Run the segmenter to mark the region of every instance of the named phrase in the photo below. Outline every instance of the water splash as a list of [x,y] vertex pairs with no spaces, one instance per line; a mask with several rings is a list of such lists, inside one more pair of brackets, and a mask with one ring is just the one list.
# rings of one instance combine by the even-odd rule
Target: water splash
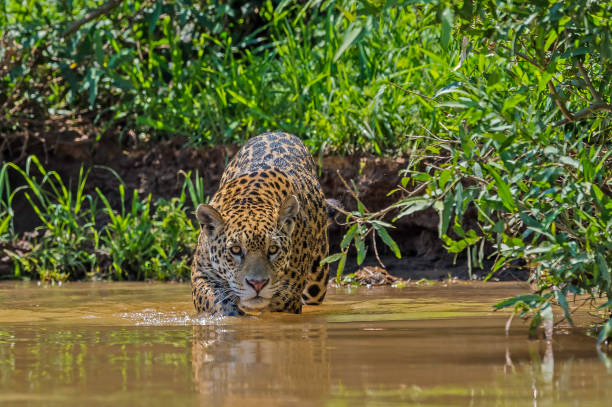
[[129,320],[134,322],[136,326],[182,326],[205,325],[211,325],[219,322],[225,318],[221,317],[216,317],[201,315],[195,315],[185,312],[162,312],[151,309],[144,309],[138,312],[126,312],[118,314],[121,318]]

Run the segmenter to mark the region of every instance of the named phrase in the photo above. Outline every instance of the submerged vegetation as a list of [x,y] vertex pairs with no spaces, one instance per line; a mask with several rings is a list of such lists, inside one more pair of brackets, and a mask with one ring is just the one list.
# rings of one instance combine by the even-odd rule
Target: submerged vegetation
[[[361,263],[374,234],[399,257],[401,252],[386,230],[399,218],[433,207],[440,215],[439,236],[449,251],[466,257],[470,268],[482,267],[486,257],[495,261],[487,277],[506,267],[527,268],[536,292],[499,303],[497,307],[513,307],[523,316],[530,316],[533,330],[552,315],[551,304],[559,304],[570,323],[574,296],[584,293],[594,300],[603,297],[600,343],[612,332],[612,320],[607,318],[612,308],[612,100],[612,1],[407,1],[398,3],[348,0],[295,2],[286,1],[198,2],[163,0],[123,1],[20,2],[9,0],[0,4],[0,133],[19,133],[23,120],[46,114],[71,117],[83,111],[96,112],[100,124],[134,130],[138,142],[155,142],[180,133],[194,146],[239,142],[266,130],[284,130],[301,136],[314,152],[405,154],[410,158],[394,205],[371,213],[358,201],[356,211],[344,213],[350,226],[338,252],[326,261],[338,261],[341,273],[352,242]],[[11,200],[15,193],[26,193],[43,225],[27,255],[12,254],[16,274],[45,278],[78,278],[91,274],[106,278],[181,278],[187,275],[187,254],[197,232],[186,214],[188,191],[193,202],[204,200],[188,176],[180,198],[156,202],[121,189],[121,208],[113,208],[101,192],[85,194],[86,170],[72,189],[32,158],[23,166],[7,163],[0,172],[0,244],[13,238]],[[8,170],[20,172],[26,182],[21,191],[9,189]]]

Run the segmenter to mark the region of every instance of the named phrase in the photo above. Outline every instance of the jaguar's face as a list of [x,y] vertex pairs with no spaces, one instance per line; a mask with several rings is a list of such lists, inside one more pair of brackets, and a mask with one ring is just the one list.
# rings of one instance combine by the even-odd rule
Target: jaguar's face
[[283,290],[289,287],[284,283],[291,253],[291,237],[299,207],[297,199],[293,196],[289,196],[274,210],[270,210],[265,218],[252,215],[252,211],[235,209],[223,215],[211,206],[202,204],[197,208],[196,215],[207,238],[209,256],[214,269],[228,284],[228,294],[238,298],[240,307],[249,310],[264,310],[274,296],[283,295]]

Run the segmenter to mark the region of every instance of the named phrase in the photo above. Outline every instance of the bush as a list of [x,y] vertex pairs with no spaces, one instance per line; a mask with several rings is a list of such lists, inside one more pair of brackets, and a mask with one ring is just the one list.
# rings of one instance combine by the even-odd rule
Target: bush
[[196,239],[199,229],[193,225],[188,210],[193,211],[193,207],[187,205],[185,190],[192,182],[188,173],[181,196],[168,201],[162,199],[152,204],[151,195],[142,200],[134,189],[131,199],[126,198],[124,184],[119,185],[121,210],[115,210],[104,194],[98,189],[93,195],[86,192],[87,176],[89,172],[81,169],[75,191],[54,171],[46,171],[35,156],[27,159],[24,169],[12,163],[4,164],[1,174],[5,174],[9,168],[22,175],[26,183],[23,187],[15,189],[9,196],[10,200],[0,200],[0,204],[10,209],[9,205],[16,193],[23,192],[40,220],[41,224],[34,233],[17,236],[9,228],[4,235],[5,240],[22,240],[20,251],[4,249],[13,260],[15,277],[57,281],[83,279],[89,279],[142,280],[146,279],[169,280],[185,280],[189,277],[193,243]]
[[221,2],[182,2],[171,0],[158,0],[151,2],[107,2],[103,13],[81,25],[85,11],[95,10],[100,3],[92,1],[63,3],[38,1],[33,10],[19,2],[8,1],[4,16],[4,68],[0,73],[0,102],[8,131],[18,131],[27,106],[42,114],[71,114],[88,110],[105,119],[105,126],[122,125],[123,131],[134,128],[140,140],[157,140],[177,134],[185,135],[194,145],[240,142],[263,131],[282,130],[300,135],[313,150],[348,152],[356,151],[393,152],[405,145],[405,134],[421,133],[421,126],[438,122],[433,106],[425,95],[415,104],[413,95],[403,90],[420,88],[424,95],[432,94],[443,77],[426,67],[437,63],[442,49],[438,40],[439,29],[433,25],[437,18],[432,5],[390,6],[381,7],[355,0],[310,2],[303,6],[295,3],[264,1],[245,2],[242,8]]
[[[523,316],[531,315],[532,333],[544,319],[552,319],[551,304],[559,304],[571,324],[572,298],[585,293],[593,301],[602,297],[608,300],[601,306],[604,325],[599,337],[599,344],[612,332],[612,322],[609,318],[612,302],[610,267],[612,263],[612,172],[611,101],[612,45],[610,35],[611,2],[569,1],[559,3],[519,1],[490,3],[466,1],[458,7],[449,2],[429,11],[440,16],[440,43],[445,50],[433,70],[446,80],[430,100],[438,113],[439,125],[428,128],[428,144],[423,147],[438,159],[432,160],[415,152],[400,189],[405,194],[395,204],[378,212],[369,213],[361,206],[347,217],[351,226],[343,244],[343,252],[329,259],[344,261],[352,237],[362,260],[365,237],[376,232],[392,249],[395,243],[382,233],[383,219],[393,212],[396,219],[432,206],[440,214],[439,233],[448,250],[455,253],[466,253],[469,267],[481,266],[486,253],[485,240],[492,244],[495,264],[487,279],[502,267],[510,267],[521,259],[536,288],[536,293],[501,302],[497,308],[512,306]],[[477,211],[478,228],[468,228],[463,220],[469,207]],[[413,196],[405,188],[426,192],[424,196]]]

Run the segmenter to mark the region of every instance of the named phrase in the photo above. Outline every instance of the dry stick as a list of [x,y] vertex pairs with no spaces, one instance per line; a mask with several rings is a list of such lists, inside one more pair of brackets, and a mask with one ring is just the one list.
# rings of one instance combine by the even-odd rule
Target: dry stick
[[96,9],[89,12],[81,19],[70,23],[66,30],[62,34],[63,37],[67,37],[77,31],[80,27],[103,14],[107,13],[122,3],[123,0],[112,0],[105,3]]
[[[360,201],[357,195],[356,194],[350,187],[346,181],[342,176],[339,170],[337,168],[337,174],[341,181],[344,185],[345,187],[356,201]],[[370,212],[368,210],[362,202],[363,207],[366,212]]]
[[433,100],[434,99],[430,97],[422,94],[418,92],[407,89],[400,86],[391,81],[389,81],[390,84],[395,87],[407,93],[410,93],[418,96],[425,99],[429,100]]
[[378,253],[377,246],[376,242],[375,235],[374,231],[372,231],[372,242],[375,255],[376,258],[380,266],[384,269],[385,269],[385,266],[381,260]]
[[512,321],[514,316],[514,312],[513,312],[508,319],[505,325],[505,335],[508,336],[510,331]]
[[[520,52],[515,51],[514,54],[527,62],[528,62],[536,67],[540,70],[545,72],[545,69],[534,59],[527,55]],[[499,44],[501,48],[503,48],[508,51],[511,51],[511,49],[503,44]]]

